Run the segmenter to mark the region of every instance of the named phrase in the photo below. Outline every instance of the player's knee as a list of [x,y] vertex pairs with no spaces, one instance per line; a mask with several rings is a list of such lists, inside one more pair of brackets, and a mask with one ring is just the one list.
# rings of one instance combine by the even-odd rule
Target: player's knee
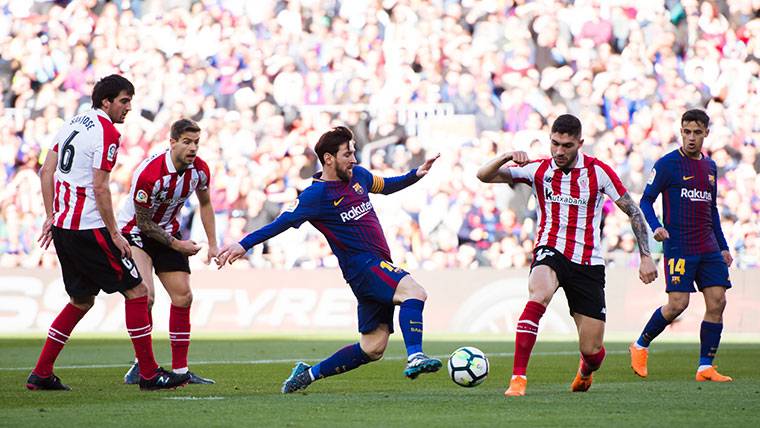
[[374,361],[380,360],[384,356],[385,347],[381,344],[373,344],[366,349],[362,348],[362,350],[368,358],[369,360]]
[[179,307],[186,308],[191,306],[193,299],[192,291],[188,290],[186,292],[176,293],[170,297],[173,305]]
[[69,302],[74,306],[81,310],[85,312],[89,311],[94,305],[95,300],[95,296],[88,296],[84,297],[72,297]]
[[411,298],[419,300],[424,302],[426,301],[428,296],[426,291],[421,285],[417,284],[414,284],[416,285],[412,288],[411,297]]

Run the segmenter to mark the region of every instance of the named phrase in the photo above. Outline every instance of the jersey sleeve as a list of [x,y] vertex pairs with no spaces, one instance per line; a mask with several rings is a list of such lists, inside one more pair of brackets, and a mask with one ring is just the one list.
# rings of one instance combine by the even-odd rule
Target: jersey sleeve
[[510,174],[513,184],[523,184],[532,185],[534,181],[535,174],[539,165],[541,161],[540,160],[531,162],[523,166],[508,166],[507,170]]
[[211,179],[210,172],[208,165],[205,161],[198,159],[197,168],[198,168],[198,172],[200,179],[197,187],[195,188],[198,190],[206,190],[209,188]]
[[249,234],[238,242],[242,247],[247,250],[281,233],[290,228],[297,228],[306,221],[317,216],[319,207],[319,192],[306,190],[295,200],[285,207],[279,216],[272,222]]
[[712,177],[712,190],[711,213],[714,233],[720,250],[725,251],[729,249],[727,242],[722,229],[719,212],[717,206],[717,166],[712,162],[710,173]]
[[155,196],[154,191],[156,181],[152,179],[147,168],[146,167],[139,175],[135,183],[135,188],[132,196],[133,202],[136,206],[147,208],[151,208]]
[[653,205],[660,193],[664,191],[670,183],[671,177],[670,173],[664,160],[660,159],[655,164],[651,172],[645,188],[639,205],[651,230],[653,231],[662,226],[656,215]]
[[100,169],[109,172],[112,170],[116,162],[119,145],[120,134],[116,130],[111,122],[99,116],[98,117],[101,123],[102,133],[102,141],[95,141],[93,144],[93,168]]
[[614,201],[616,201],[626,194],[627,190],[613,169],[603,162],[597,160],[596,162],[599,187],[600,191],[605,194]]

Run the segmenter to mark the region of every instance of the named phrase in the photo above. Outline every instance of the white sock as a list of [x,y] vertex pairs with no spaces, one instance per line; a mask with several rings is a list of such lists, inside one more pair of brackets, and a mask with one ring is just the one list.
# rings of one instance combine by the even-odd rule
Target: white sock
[[634,343],[634,347],[637,349],[648,349],[648,347],[642,346],[638,344],[638,341],[635,341]]
[[697,371],[700,372],[704,370],[708,369],[712,367],[711,365],[700,365]]
[[519,377],[520,378],[527,380],[527,376],[525,375],[512,375],[511,379],[513,380]]
[[188,367],[183,367],[185,368],[173,369],[172,371],[177,374],[184,374],[188,372]]
[[408,356],[408,357],[407,361],[410,362],[415,358],[418,356],[423,355],[423,353],[421,352],[417,352]]

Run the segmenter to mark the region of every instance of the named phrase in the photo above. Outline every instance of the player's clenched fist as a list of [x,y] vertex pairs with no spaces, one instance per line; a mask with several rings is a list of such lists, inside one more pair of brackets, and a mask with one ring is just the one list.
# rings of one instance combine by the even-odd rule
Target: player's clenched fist
[[653,236],[656,241],[661,242],[665,240],[670,238],[668,231],[663,227],[658,227],[654,232]]
[[639,271],[640,278],[646,285],[652,282],[658,277],[656,266],[652,258],[648,256],[642,256]]
[[520,166],[522,166],[528,163],[529,159],[527,153],[522,151],[516,151],[511,153],[511,159],[512,161]]
[[221,269],[227,262],[231,264],[244,255],[245,255],[246,251],[239,243],[236,243],[226,246],[220,251],[216,261],[219,269]]

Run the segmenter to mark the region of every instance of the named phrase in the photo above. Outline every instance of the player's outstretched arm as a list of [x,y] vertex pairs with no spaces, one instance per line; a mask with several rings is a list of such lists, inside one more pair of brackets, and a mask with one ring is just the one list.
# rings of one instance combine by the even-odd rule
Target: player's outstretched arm
[[248,251],[238,243],[233,243],[222,248],[216,258],[216,262],[219,270],[227,263],[231,264],[243,256]]
[[201,190],[199,188],[196,192],[200,206],[200,214],[202,223],[206,234],[209,247],[205,263],[209,264],[212,259],[216,258],[219,252],[216,236],[214,210],[211,201],[209,188]]
[[147,236],[177,251],[186,256],[191,256],[196,254],[201,248],[198,244],[190,240],[178,240],[172,236],[155,222],[154,222],[149,208],[135,204],[135,215],[137,224],[141,232]]
[[42,249],[47,249],[52,241],[52,226],[54,218],[53,213],[54,181],[54,175],[58,160],[57,151],[49,150],[43,165],[40,171],[41,188],[46,215],[46,219],[43,225],[40,237],[37,239]]
[[413,169],[406,174],[400,176],[390,177],[371,176],[372,182],[370,189],[370,193],[378,193],[386,195],[394,193],[412,185],[418,181],[427,174],[435,161],[441,156],[438,153],[437,155],[425,161],[420,167]]
[[657,277],[657,269],[652,259],[648,244],[649,242],[647,227],[642,212],[627,192],[624,195],[615,202],[618,207],[629,216],[632,228],[638,244],[640,253],[641,260],[639,272],[641,280],[647,284],[653,282]]
[[521,151],[507,152],[498,155],[479,168],[477,175],[478,179],[485,183],[506,183],[512,185],[513,181],[511,174],[508,168],[502,168],[508,161],[513,161],[520,166],[523,166],[529,162],[527,154]]

